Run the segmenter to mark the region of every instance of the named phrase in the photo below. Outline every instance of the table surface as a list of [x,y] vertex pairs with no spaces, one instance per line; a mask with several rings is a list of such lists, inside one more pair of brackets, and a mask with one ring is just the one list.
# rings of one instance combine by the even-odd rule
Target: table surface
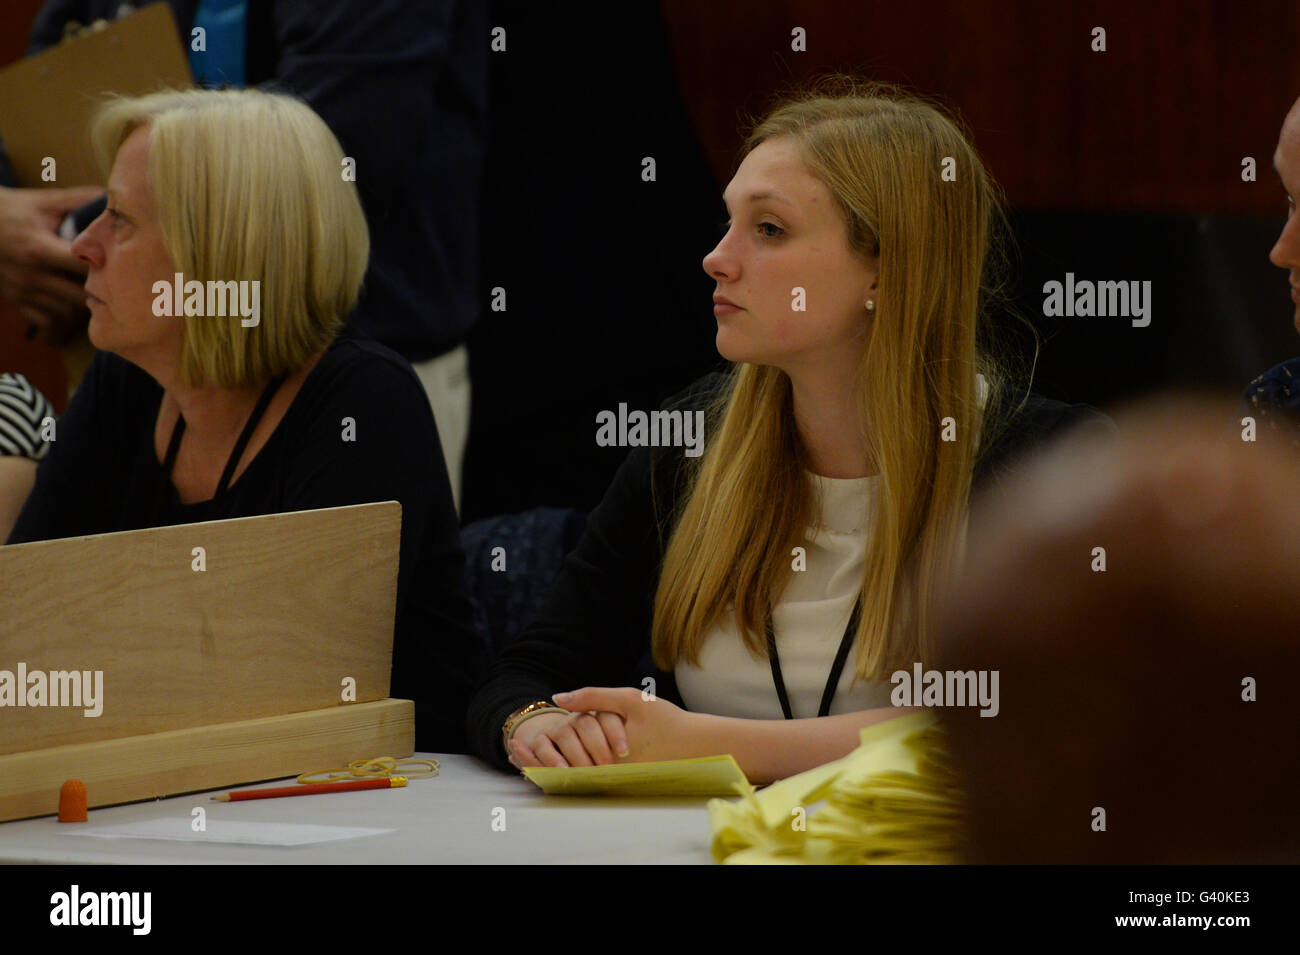
[[[411,780],[406,788],[223,803],[209,800],[213,792],[90,810],[88,824],[59,823],[56,816],[0,823],[0,863],[213,864],[637,863],[710,864],[707,798],[639,799],[547,796],[521,776],[504,775],[469,755],[417,754],[439,760],[438,777]],[[73,835],[78,828],[172,818],[190,821],[194,807],[204,807],[208,832],[216,835],[223,820],[392,829],[386,833],[296,847],[241,845],[128,838],[107,839]],[[245,789],[286,784],[274,781]]]

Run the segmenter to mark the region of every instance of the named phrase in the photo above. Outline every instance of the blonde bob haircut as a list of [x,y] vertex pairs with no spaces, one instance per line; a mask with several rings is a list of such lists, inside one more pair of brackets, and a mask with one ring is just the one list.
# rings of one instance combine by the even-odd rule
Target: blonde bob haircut
[[[999,192],[958,124],[925,100],[890,87],[834,77],[810,91],[787,99],[753,127],[740,156],[777,136],[794,144],[808,170],[826,185],[843,215],[849,246],[865,260],[878,256],[878,284],[870,334],[860,359],[855,396],[869,425],[866,438],[880,479],[869,521],[855,667],[858,678],[875,679],[924,659],[929,612],[924,598],[950,574],[964,528],[983,422],[1006,391],[997,368],[977,350],[977,325],[985,309],[994,218],[1002,222]],[[708,448],[694,466],[668,540],[654,603],[652,644],[657,665],[669,670],[681,659],[697,664],[706,634],[727,615],[733,614],[744,642],[756,657],[766,657],[765,620],[790,578],[792,555],[819,510],[793,414],[791,380],[776,367],[740,364],[710,413],[713,424]],[[976,371],[983,373],[990,390],[983,413],[977,397]],[[945,418],[955,423],[955,441],[941,440]]]
[[148,178],[167,251],[186,282],[260,282],[260,322],[244,328],[239,315],[183,317],[180,374],[185,384],[233,388],[257,385],[304,367],[312,355],[330,345],[358,298],[369,255],[369,233],[355,184],[342,178],[343,150],[327,126],[307,105],[290,96],[251,90],[168,90],[139,97],[113,97],[98,109],[91,126],[92,149],[106,179],[120,145],[139,127],[148,127]]

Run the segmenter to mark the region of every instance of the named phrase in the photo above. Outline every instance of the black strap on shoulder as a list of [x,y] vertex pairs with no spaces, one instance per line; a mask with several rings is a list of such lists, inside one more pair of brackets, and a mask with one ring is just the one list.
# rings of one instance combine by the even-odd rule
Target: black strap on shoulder
[[[263,391],[238,438],[221,476],[213,499],[221,497],[228,489],[232,477],[257,425],[264,415],[269,403],[287,377],[282,375],[270,381]],[[178,414],[163,462],[155,495],[152,524],[156,524],[162,509],[166,491],[186,426],[183,414]]]
[[232,477],[257,425],[260,421],[274,395],[285,379],[284,375],[274,379],[266,386],[239,436],[220,478],[214,498],[219,498],[227,491]]
[[166,497],[169,480],[179,448],[186,424],[183,416],[179,416],[174,426],[159,475],[155,491],[150,526],[156,526],[160,518]]

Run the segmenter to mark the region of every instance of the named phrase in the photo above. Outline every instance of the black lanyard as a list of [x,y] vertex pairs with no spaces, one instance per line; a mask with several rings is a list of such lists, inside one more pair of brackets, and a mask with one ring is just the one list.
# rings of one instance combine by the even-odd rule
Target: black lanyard
[[[857,632],[861,611],[861,598],[855,604],[829,675],[823,694],[817,716],[822,717],[829,715],[830,708],[851,647]],[[770,663],[777,694],[786,720],[794,719],[782,674],[776,645],[772,615],[770,609],[766,619],[766,636]]]
[[[237,440],[220,478],[213,500],[220,498],[228,489],[230,482],[255,428],[263,416],[272,398],[287,376],[280,376],[268,382]],[[165,497],[165,490],[170,477],[186,425],[183,415],[178,414],[162,466],[156,491],[152,524],[157,524]]]

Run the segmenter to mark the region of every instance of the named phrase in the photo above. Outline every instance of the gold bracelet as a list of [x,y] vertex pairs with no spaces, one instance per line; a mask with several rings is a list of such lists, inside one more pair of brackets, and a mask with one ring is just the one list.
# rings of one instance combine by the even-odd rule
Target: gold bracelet
[[571,712],[560,707],[548,701],[535,701],[511,714],[503,725],[503,746],[506,751],[507,755],[511,755],[509,743],[518,727],[523,722],[532,717],[552,710],[566,715]]

